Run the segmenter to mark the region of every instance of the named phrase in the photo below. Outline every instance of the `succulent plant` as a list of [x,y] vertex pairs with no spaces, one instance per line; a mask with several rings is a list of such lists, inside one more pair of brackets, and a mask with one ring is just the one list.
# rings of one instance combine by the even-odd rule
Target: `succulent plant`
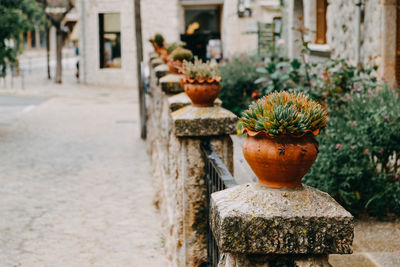
[[218,66],[212,66],[208,61],[204,63],[200,60],[196,60],[193,62],[184,61],[183,70],[184,68],[184,74],[187,78],[192,79],[204,80],[211,79],[219,78],[220,80],[220,73],[217,67]]
[[155,34],[154,38],[154,42],[155,42],[157,46],[162,47],[164,46],[164,38],[161,34],[157,33],[158,34]]
[[184,60],[188,61],[192,59],[193,58],[193,54],[190,50],[182,48],[183,47],[179,47],[172,51],[171,56],[170,56],[172,60],[177,61],[184,61]]
[[166,48],[168,54],[172,53],[173,51],[179,47],[182,47],[186,45],[186,43],[181,41],[176,41],[178,42],[174,42],[168,45]]
[[242,113],[242,117],[239,122],[239,125],[248,130],[255,132],[266,131],[264,132],[271,136],[277,136],[285,134],[290,134],[300,136],[308,132],[318,135],[319,131],[327,126],[327,113],[320,104],[310,99],[308,95],[301,93],[274,92],[254,102],[250,105],[249,109]]

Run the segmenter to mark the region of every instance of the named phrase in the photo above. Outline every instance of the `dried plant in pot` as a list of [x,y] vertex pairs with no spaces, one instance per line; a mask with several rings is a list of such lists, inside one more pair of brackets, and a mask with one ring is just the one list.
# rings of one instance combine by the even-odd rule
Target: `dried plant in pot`
[[185,61],[189,61],[193,59],[193,55],[191,51],[187,49],[181,48],[183,47],[177,47],[171,54],[167,63],[171,72],[172,73],[177,74],[181,72],[183,72],[183,62]]
[[185,91],[188,96],[191,100],[193,106],[200,107],[209,107],[213,106],[214,100],[217,98],[221,88],[220,85],[221,78],[220,73],[216,66],[212,66],[209,62],[204,63],[200,60],[196,60],[193,62],[184,61],[183,66],[183,72],[184,76],[181,80],[181,85],[183,85]]
[[327,113],[321,105],[312,100],[306,95],[302,93],[275,92],[268,95],[250,105],[249,109],[243,112],[239,124],[242,128],[242,132],[247,133],[247,137],[242,147],[244,156],[251,168],[258,177],[258,182],[263,185],[274,188],[294,188],[301,185],[301,180],[311,167],[317,158],[318,150],[318,144],[314,137],[327,125]]

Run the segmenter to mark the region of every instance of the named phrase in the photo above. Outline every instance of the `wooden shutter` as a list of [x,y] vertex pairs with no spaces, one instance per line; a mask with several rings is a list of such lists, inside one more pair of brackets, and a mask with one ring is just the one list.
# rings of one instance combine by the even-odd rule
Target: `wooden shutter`
[[397,0],[396,25],[397,30],[396,31],[396,64],[395,68],[397,84],[400,84],[400,0]]
[[317,0],[316,19],[316,39],[315,43],[318,44],[326,44],[326,38],[327,26],[326,17],[327,5],[327,0]]

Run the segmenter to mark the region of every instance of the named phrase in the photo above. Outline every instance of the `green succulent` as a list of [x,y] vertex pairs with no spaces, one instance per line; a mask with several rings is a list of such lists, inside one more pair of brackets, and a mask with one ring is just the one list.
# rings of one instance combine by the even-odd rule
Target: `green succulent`
[[178,42],[174,42],[168,45],[166,48],[168,54],[172,53],[173,51],[179,47],[183,47],[187,44],[186,43],[181,41],[176,41]]
[[238,125],[252,131],[257,132],[264,131],[271,136],[278,136],[284,134],[292,134],[298,136],[311,132],[317,135],[321,129],[325,128],[327,123],[327,113],[320,104],[310,99],[309,96],[302,93],[274,92],[251,104],[248,110],[244,111]]
[[190,50],[182,48],[183,47],[177,47],[171,54],[171,56],[172,60],[177,61],[182,61],[186,60],[188,61],[192,59],[193,58],[193,54]]
[[209,61],[208,61],[204,63],[200,60],[196,60],[193,62],[184,61],[184,73],[187,78],[194,79],[209,79],[218,78],[220,77],[220,73],[217,67],[218,66],[212,66]]
[[162,47],[164,46],[164,38],[161,34],[157,33],[158,34],[155,34],[154,38],[154,42],[155,42],[157,46]]

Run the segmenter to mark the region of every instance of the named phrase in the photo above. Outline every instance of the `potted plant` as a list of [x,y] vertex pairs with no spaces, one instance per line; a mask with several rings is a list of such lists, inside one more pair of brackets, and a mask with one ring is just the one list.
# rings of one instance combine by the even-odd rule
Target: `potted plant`
[[165,53],[162,59],[167,63],[169,59],[169,57],[173,51],[179,47],[182,47],[186,45],[186,43],[185,42],[177,41],[178,42],[174,42],[166,46],[166,55]]
[[321,105],[312,100],[306,95],[302,93],[274,92],[255,102],[242,114],[239,124],[242,128],[242,132],[247,133],[247,137],[242,147],[244,156],[246,160],[258,178],[260,184],[275,188],[293,188],[301,185],[301,180],[311,167],[316,159],[318,152],[318,144],[315,138],[319,133],[327,124],[327,113]]
[[217,97],[220,91],[220,85],[221,77],[219,72],[216,66],[212,66],[209,62],[204,63],[200,60],[196,60],[193,62],[184,61],[183,66],[183,71],[184,77],[180,79],[186,93],[191,100],[193,106],[202,107],[208,107],[213,106],[213,102]]
[[164,46],[164,38],[161,34],[157,33],[154,37],[154,46],[155,50],[160,56],[167,52]]
[[193,56],[192,52],[190,50],[182,48],[183,47],[179,47],[174,50],[173,51],[169,57],[168,63],[171,73],[179,74],[179,71],[182,71],[183,62],[192,60]]

